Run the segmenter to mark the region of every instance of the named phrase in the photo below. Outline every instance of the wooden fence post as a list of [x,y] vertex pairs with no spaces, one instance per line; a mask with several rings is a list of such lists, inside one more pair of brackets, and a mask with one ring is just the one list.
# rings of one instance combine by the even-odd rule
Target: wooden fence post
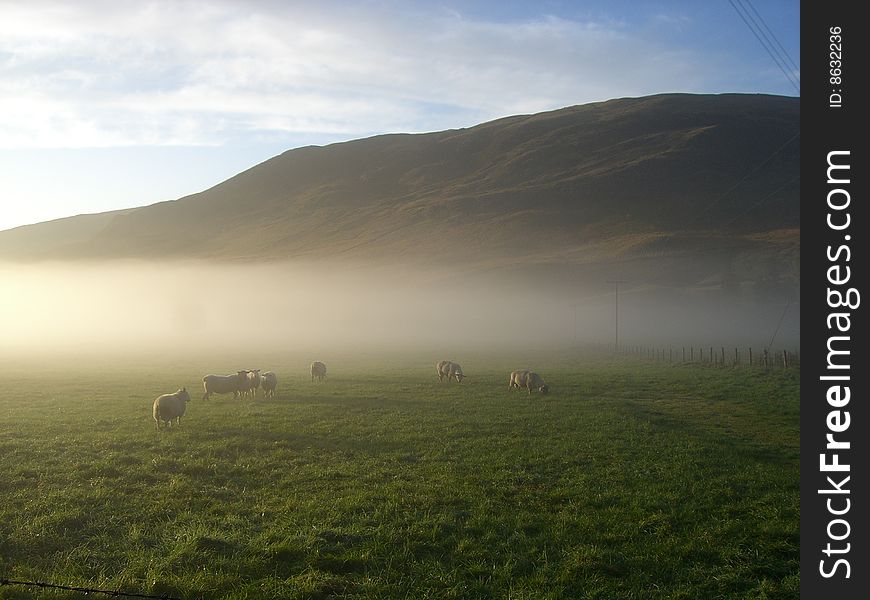
[[749,354],[749,366],[752,366],[753,362],[752,349],[750,346],[748,350]]

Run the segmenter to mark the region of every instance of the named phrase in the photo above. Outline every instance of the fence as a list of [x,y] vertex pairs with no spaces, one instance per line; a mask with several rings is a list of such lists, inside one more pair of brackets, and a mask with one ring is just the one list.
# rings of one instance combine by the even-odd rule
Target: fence
[[622,355],[675,364],[693,364],[730,367],[742,367],[785,368],[800,367],[800,352],[785,349],[773,351],[766,348],[713,346],[672,346],[622,345],[617,353]]
[[145,594],[125,592],[117,590],[109,590],[72,586],[42,582],[12,580],[4,577],[0,577],[0,587],[7,586],[16,586],[41,589],[44,590],[57,590],[77,592],[84,596],[88,596],[92,594],[100,594],[113,597],[151,599],[158,600],[182,600],[166,593],[158,596]]

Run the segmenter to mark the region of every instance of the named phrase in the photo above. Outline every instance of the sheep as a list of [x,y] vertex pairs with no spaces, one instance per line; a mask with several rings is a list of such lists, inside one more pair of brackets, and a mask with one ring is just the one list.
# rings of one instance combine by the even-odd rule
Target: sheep
[[457,363],[450,361],[443,360],[436,363],[436,369],[441,382],[446,375],[448,382],[452,379],[455,378],[457,382],[461,382],[465,375],[463,374],[461,366]]
[[161,427],[161,421],[167,422],[170,429],[174,418],[176,422],[176,425],[180,424],[180,418],[186,413],[186,405],[190,400],[190,396],[185,387],[172,394],[164,394],[156,398],[153,404],[153,409],[152,414],[155,421],[158,432]]
[[212,393],[222,394],[233,393],[234,398],[238,398],[241,391],[243,390],[247,380],[247,371],[238,371],[236,374],[223,376],[219,375],[205,375],[202,379],[205,392],[203,396],[203,400],[208,400]]
[[316,378],[317,380],[322,381],[326,376],[326,367],[324,363],[319,361],[313,361],[310,367],[311,378],[313,382]]
[[267,371],[261,374],[261,386],[263,390],[264,397],[274,397],[275,391],[277,387],[277,377],[275,373],[270,371]]
[[258,368],[254,370],[245,370],[246,378],[242,386],[242,391],[245,396],[249,394],[252,396],[256,396],[256,390],[259,388],[261,380],[260,370]]
[[527,378],[528,371],[511,371],[509,379],[509,389],[517,388],[521,387],[520,381],[522,380],[524,382]]
[[439,381],[443,382],[443,378],[447,373],[450,361],[442,360],[437,362],[436,363],[436,371],[439,377]]
[[542,394],[547,394],[550,388],[544,382],[542,378],[537,373],[526,370],[522,371],[514,371],[510,374],[509,389],[518,388],[527,388],[530,396],[532,389],[538,390]]

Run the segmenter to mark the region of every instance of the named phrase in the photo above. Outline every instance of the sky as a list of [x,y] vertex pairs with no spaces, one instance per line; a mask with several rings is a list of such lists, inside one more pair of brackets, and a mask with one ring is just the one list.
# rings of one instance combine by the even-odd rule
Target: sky
[[[67,216],[150,204],[199,192],[288,149],[396,132],[424,132],[470,126],[507,115],[531,113],[613,98],[670,92],[799,94],[799,1],[791,0],[632,1],[628,0],[487,2],[196,0],[118,2],[113,0],[0,0],[0,230]],[[759,15],[794,65],[785,65],[792,81],[770,57],[744,20]]]

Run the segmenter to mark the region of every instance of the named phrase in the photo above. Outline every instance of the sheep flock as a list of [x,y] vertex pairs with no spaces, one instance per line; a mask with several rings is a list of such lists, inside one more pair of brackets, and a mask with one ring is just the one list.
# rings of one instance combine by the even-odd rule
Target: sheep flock
[[[262,371],[258,369],[243,369],[227,375],[208,374],[202,377],[203,391],[202,400],[208,400],[214,395],[232,394],[235,400],[247,397],[253,400],[257,398],[258,394],[265,398],[276,398],[279,379],[274,371]],[[154,400],[152,414],[158,431],[164,423],[167,429],[180,424],[180,419],[185,414],[190,395],[185,386],[174,393],[162,394]],[[538,373],[527,370],[510,372],[509,389],[517,388],[526,389],[530,396],[533,390],[545,394],[549,393],[549,387]],[[466,377],[460,365],[454,361],[442,360],[436,363],[436,371],[440,381],[461,383]],[[312,382],[322,383],[326,376],[326,364],[320,361],[313,361],[309,369]]]

